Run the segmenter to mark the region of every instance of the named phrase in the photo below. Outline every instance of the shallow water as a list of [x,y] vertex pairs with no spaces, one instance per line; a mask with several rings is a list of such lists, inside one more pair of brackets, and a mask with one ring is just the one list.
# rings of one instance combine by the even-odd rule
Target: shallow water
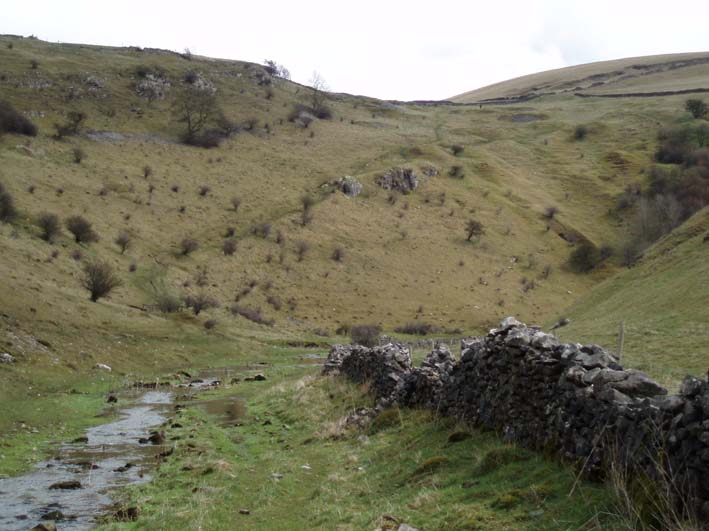
[[[38,524],[49,511],[61,511],[65,518],[57,521],[57,527],[62,531],[77,531],[90,529],[94,524],[94,519],[105,511],[106,507],[112,503],[110,495],[112,489],[132,484],[147,482],[151,477],[144,472],[145,467],[155,462],[163,447],[138,443],[139,439],[147,436],[148,432],[165,421],[172,401],[171,392],[151,391],[143,394],[137,404],[119,410],[120,418],[116,421],[91,428],[86,432],[88,443],[66,443],[61,446],[54,458],[37,464],[32,472],[17,477],[0,479],[0,529],[4,531],[24,531]],[[82,488],[73,490],[49,489],[52,484],[66,481],[80,481]]]

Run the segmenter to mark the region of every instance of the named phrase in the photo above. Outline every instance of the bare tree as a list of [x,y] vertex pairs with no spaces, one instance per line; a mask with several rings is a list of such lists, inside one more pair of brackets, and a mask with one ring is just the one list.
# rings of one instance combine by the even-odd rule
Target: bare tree
[[84,276],[82,280],[82,284],[90,293],[90,301],[95,302],[100,298],[107,296],[114,288],[119,287],[122,283],[121,279],[115,275],[111,266],[106,262],[96,261],[87,263],[84,267]]
[[472,219],[466,223],[467,242],[469,241],[475,236],[481,236],[484,232],[483,224],[476,220]]
[[178,122],[186,124],[183,139],[188,142],[195,139],[198,134],[206,127],[209,122],[217,118],[221,114],[217,101],[215,93],[209,90],[192,85],[185,85],[178,93],[173,102],[172,108],[173,114]]
[[114,242],[120,249],[122,256],[130,246],[132,242],[131,237],[129,233],[125,231],[121,231],[117,236]]
[[314,72],[310,82],[312,89],[310,96],[311,109],[317,118],[326,119],[331,117],[331,110],[326,106],[327,96],[327,92],[330,90],[325,80],[318,72]]

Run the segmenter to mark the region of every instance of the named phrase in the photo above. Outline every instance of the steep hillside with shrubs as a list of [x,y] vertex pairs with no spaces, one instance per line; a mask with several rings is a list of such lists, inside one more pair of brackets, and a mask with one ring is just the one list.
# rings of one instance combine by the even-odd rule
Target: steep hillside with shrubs
[[[514,314],[529,322],[550,322],[599,282],[621,269],[624,243],[641,205],[670,190],[680,204],[684,182],[705,166],[695,144],[676,170],[651,170],[661,127],[689,126],[693,142],[698,142],[701,120],[684,111],[686,96],[647,98],[631,101],[582,99],[563,93],[519,105],[467,106],[401,104],[326,92],[321,78],[314,89],[289,82],[284,67],[211,59],[157,50],[58,44],[7,36],[0,38],[0,118],[4,133],[0,141],[0,213],[2,329],[10,338],[7,350],[27,367],[50,361],[71,372],[94,366],[99,351],[123,368],[137,367],[141,341],[176,364],[178,348],[167,349],[160,338],[181,338],[180,348],[194,340],[320,341],[360,324],[381,326],[385,332],[462,335],[494,324],[500,314]],[[36,347],[37,337],[52,347]],[[633,261],[646,244],[633,250]],[[106,337],[125,338],[120,345]]]

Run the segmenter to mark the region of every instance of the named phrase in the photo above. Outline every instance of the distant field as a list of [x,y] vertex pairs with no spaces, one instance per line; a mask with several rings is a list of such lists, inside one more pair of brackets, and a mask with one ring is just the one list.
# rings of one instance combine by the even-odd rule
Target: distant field
[[504,98],[547,93],[567,93],[576,92],[604,94],[609,93],[673,91],[700,88],[709,88],[709,53],[685,53],[629,58],[585,64],[528,75],[487,86],[452,97],[452,101],[464,103],[489,99]]

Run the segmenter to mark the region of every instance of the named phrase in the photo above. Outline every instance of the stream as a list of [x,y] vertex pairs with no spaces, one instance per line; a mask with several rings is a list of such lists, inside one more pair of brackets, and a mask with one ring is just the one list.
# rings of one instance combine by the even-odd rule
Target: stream
[[[110,496],[110,490],[132,484],[139,484],[151,480],[143,468],[154,463],[165,447],[138,442],[148,436],[150,429],[158,427],[167,420],[168,413],[172,408],[172,393],[157,390],[145,392],[134,404],[118,410],[119,420],[90,428],[86,433],[87,440],[61,444],[52,459],[38,463],[32,471],[23,475],[0,480],[0,528],[4,531],[27,531],[44,520],[54,520],[61,531],[77,531],[91,529],[95,524],[95,518],[104,513],[113,502]],[[65,488],[57,488],[62,482]]]

